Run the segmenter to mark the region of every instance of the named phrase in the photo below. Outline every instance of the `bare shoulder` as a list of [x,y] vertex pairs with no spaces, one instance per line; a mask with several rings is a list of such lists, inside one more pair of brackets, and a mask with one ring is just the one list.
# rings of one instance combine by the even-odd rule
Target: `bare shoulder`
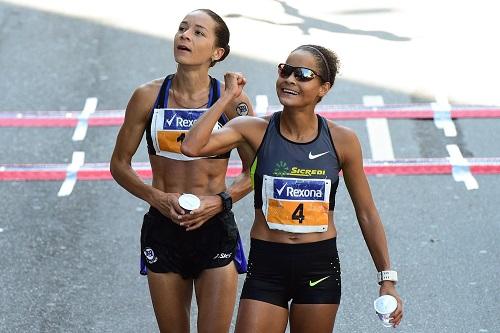
[[330,120],[327,120],[333,142],[337,151],[339,158],[341,162],[345,162],[356,155],[361,154],[359,140],[356,134],[352,129],[345,126],[340,125]]
[[236,129],[240,132],[245,133],[243,132],[260,131],[265,131],[269,122],[269,117],[236,117],[229,122],[228,125]]
[[142,104],[146,104],[152,107],[154,103],[164,80],[163,78],[159,79],[156,79],[143,84],[137,87],[134,92],[131,98],[131,102],[133,100]]
[[327,120],[330,131],[335,144],[337,145],[341,145],[350,144],[357,142],[358,140],[356,133],[350,128],[345,126],[340,125],[330,120]]
[[261,143],[269,123],[269,119],[261,117],[237,117],[230,120],[226,125],[237,131],[255,150]]
[[135,119],[146,118],[154,104],[164,79],[156,79],[143,84],[137,87],[134,91],[128,103],[126,111],[126,118],[131,117]]
[[271,118],[272,118],[272,114],[267,114],[269,115],[265,115],[261,117],[258,117],[264,120],[268,123],[269,123]]

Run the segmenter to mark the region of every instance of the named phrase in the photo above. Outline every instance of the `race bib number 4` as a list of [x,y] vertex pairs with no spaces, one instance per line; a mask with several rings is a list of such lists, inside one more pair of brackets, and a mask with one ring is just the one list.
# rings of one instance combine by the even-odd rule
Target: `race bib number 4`
[[275,177],[264,175],[262,190],[263,204],[263,212],[270,229],[279,230],[295,233],[326,232],[328,227],[329,198],[331,187],[331,181],[328,179],[302,179],[282,177]]

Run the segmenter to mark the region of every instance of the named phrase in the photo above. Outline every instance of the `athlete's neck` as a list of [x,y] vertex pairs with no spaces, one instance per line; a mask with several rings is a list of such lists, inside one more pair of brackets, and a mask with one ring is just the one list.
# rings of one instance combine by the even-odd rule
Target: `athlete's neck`
[[178,66],[178,67],[172,82],[172,88],[176,90],[176,92],[185,96],[194,97],[205,91],[208,91],[210,83],[210,79],[207,71],[200,71],[199,68],[194,69]]
[[301,112],[291,111],[285,108],[281,114],[280,121],[280,130],[281,134],[291,141],[298,142],[309,142],[316,138],[318,131],[318,123],[316,114],[313,112]]

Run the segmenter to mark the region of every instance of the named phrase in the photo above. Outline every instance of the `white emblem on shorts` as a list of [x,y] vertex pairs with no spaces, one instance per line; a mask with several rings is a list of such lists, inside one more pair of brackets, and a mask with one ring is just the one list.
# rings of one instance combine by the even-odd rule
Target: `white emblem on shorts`
[[220,253],[216,255],[213,259],[226,259],[231,257],[232,253]]
[[143,250],[143,252],[144,254],[148,263],[151,264],[155,263],[158,259],[154,253],[154,251],[150,248],[148,247]]

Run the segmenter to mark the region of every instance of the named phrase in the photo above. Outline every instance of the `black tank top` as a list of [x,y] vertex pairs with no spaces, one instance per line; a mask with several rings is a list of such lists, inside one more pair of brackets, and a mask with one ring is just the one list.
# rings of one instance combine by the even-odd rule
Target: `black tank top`
[[[172,74],[167,76],[163,82],[154,105],[148,116],[148,121],[146,127],[146,137],[148,152],[151,155],[155,155],[177,160],[181,160],[188,161],[202,158],[204,157],[187,157],[180,152],[180,147],[186,132],[190,129],[192,125],[207,109],[171,109],[167,108],[168,104],[169,91],[175,74]],[[210,90],[207,108],[211,107],[220,97],[220,83],[217,79],[210,77]],[[226,115],[222,114],[218,121],[216,127],[220,128],[228,122]],[[228,159],[230,156],[230,151],[226,153],[208,158],[223,159]]]
[[[272,200],[281,200],[280,205],[289,200],[300,200],[294,203],[319,199],[328,204],[328,210],[333,210],[335,205],[335,196],[339,181],[340,163],[331,136],[327,121],[317,114],[318,124],[318,132],[315,139],[307,143],[296,143],[285,138],[280,132],[280,117],[282,112],[277,112],[272,115],[262,142],[258,150],[252,166],[251,173],[254,190],[254,205],[255,209],[261,209],[266,205],[263,201],[263,196],[271,197]],[[268,184],[271,188],[265,188],[265,178],[272,178]],[[325,180],[329,183],[330,190],[325,192]],[[323,199],[322,195],[328,196]]]

